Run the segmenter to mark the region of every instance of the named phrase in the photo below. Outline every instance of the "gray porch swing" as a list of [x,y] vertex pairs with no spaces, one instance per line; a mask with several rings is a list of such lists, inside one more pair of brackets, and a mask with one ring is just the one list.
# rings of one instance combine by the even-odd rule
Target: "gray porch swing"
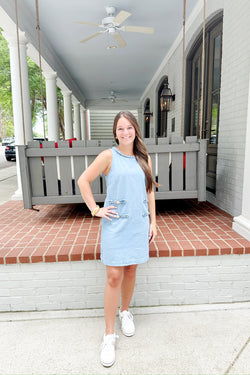
[[[83,203],[77,181],[81,174],[101,151],[113,145],[113,140],[72,141],[72,148],[68,141],[59,141],[55,146],[55,142],[49,141],[43,142],[41,149],[38,142],[34,141],[22,146],[18,146],[18,151],[23,195],[24,209],[32,209],[34,205],[51,204]],[[172,137],[170,145],[170,137],[158,138],[157,143],[154,138],[144,139],[152,160],[153,170],[153,176],[160,184],[155,193],[156,200],[196,198],[200,201],[206,201],[206,140],[200,137],[199,141],[196,136],[187,137],[184,143],[182,135],[178,137]],[[105,177],[100,175],[92,184],[92,190],[96,202],[104,202],[106,194]],[[185,28],[185,8],[186,0],[183,0],[183,58],[182,81],[182,97],[181,130],[183,126],[183,110],[184,92],[183,88],[184,72]],[[38,0],[36,0],[37,16],[37,26],[39,46],[40,73],[41,71],[40,34],[38,10]],[[204,1],[203,43],[204,45],[205,13],[205,0]],[[202,118],[202,104],[201,102],[200,125]],[[203,56],[203,70],[204,68],[204,54]],[[16,19],[17,17],[17,4],[16,6]],[[202,73],[202,86],[204,81]],[[18,29],[17,36],[19,45]]]

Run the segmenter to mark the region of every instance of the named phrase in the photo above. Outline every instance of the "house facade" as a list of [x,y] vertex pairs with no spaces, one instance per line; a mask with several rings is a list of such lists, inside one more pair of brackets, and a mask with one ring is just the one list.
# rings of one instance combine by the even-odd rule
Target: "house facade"
[[[153,114],[150,118],[150,123],[141,117],[144,135],[152,137],[158,136],[187,135],[195,135],[208,139],[207,150],[207,200],[234,216],[234,229],[250,240],[250,161],[249,157],[250,149],[250,107],[249,103],[250,88],[249,84],[250,62],[250,46],[249,42],[250,26],[249,20],[250,14],[250,3],[246,0],[242,0],[236,3],[230,0],[211,0],[206,2],[205,25],[204,84],[203,119],[199,122],[201,93],[202,43],[203,15],[203,2],[199,2],[186,23],[184,65],[185,69],[184,84],[184,100],[183,104],[184,120],[181,127],[182,97],[182,53],[183,45],[182,32],[177,38],[143,94],[141,98],[141,114],[147,106]],[[172,104],[172,108],[167,114],[167,119],[162,116],[159,105],[161,88],[163,81],[167,80],[175,99]]]

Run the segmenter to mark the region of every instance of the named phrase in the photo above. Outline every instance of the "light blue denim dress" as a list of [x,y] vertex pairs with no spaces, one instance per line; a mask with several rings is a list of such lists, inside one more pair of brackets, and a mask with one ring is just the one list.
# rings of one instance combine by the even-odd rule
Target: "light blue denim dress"
[[119,214],[110,221],[104,218],[102,220],[101,249],[101,260],[105,265],[114,266],[123,266],[143,263],[149,260],[149,217],[146,187],[146,180],[145,175],[135,157],[123,155],[116,147],[112,147],[112,165],[110,171],[106,177],[107,194],[104,206],[114,206],[118,208],[115,211]]

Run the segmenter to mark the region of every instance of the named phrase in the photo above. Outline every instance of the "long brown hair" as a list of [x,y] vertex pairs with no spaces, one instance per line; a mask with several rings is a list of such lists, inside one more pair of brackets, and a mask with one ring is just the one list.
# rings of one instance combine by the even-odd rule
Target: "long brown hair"
[[114,120],[113,130],[113,134],[117,144],[119,144],[119,142],[116,135],[116,131],[118,120],[123,117],[127,119],[135,129],[135,137],[133,147],[133,152],[137,160],[145,174],[146,178],[146,191],[151,192],[153,188],[153,185],[158,186],[158,185],[153,179],[151,170],[148,162],[149,158],[148,152],[144,142],[143,141],[139,125],[136,118],[131,112],[127,111],[120,111],[116,116]]

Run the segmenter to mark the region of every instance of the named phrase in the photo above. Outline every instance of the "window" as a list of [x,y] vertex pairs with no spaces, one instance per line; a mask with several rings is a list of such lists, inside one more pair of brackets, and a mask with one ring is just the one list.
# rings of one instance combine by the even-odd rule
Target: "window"
[[220,94],[221,61],[222,53],[222,14],[219,14],[209,25],[206,25],[205,36],[204,82],[203,113],[202,123],[200,125],[200,113],[202,73],[202,37],[201,35],[195,43],[187,60],[187,73],[185,121],[185,135],[197,135],[208,140],[207,151],[207,190],[216,193],[216,179],[217,151],[219,124]]
[[161,84],[158,91],[158,98],[157,96],[158,102],[158,110],[157,129],[157,137],[167,137],[167,111],[162,111],[161,108],[160,100],[162,91],[164,86],[165,85],[163,84],[168,82],[168,78],[166,76],[165,78]]

